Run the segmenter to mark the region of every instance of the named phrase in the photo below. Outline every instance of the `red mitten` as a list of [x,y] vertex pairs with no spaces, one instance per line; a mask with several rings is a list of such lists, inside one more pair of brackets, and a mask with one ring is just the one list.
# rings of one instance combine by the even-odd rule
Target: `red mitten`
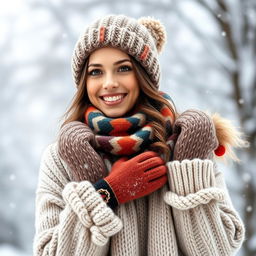
[[131,159],[123,158],[119,159],[112,167],[110,174],[105,178],[100,180],[94,184],[95,188],[102,196],[107,204],[113,209],[119,204],[125,203],[132,200],[148,195],[160,188],[167,182],[166,167],[164,161],[159,157],[157,153],[150,151],[139,154]]

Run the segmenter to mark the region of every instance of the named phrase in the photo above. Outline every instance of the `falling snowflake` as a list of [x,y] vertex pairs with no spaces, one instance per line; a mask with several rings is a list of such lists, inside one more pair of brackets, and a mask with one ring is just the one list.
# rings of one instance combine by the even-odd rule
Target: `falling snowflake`
[[252,210],[252,206],[250,205],[249,204],[246,208],[247,213],[248,212],[251,212]]
[[240,98],[238,101],[238,102],[240,105],[244,104],[244,99]]
[[245,182],[249,182],[251,179],[251,175],[248,173],[244,173],[242,176],[243,181]]
[[221,34],[224,38],[226,36],[226,32],[224,31],[223,30]]

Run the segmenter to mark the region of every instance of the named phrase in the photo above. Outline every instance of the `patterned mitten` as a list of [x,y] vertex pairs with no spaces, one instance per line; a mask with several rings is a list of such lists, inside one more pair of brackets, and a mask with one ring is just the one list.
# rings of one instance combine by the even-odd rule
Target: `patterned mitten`
[[132,200],[148,195],[160,188],[167,182],[166,167],[164,161],[159,157],[157,153],[150,151],[140,154],[128,160],[126,157],[122,158],[115,162],[113,166],[109,175],[105,178],[100,180],[94,184],[96,190],[100,193],[107,204],[113,209],[119,204],[125,203]]
[[102,159],[94,149],[93,147],[94,143],[94,134],[88,126],[81,122],[77,121],[73,121],[63,126],[60,133],[58,140],[58,151],[60,156],[65,162],[68,166],[71,171],[71,175],[74,181],[79,181],[88,180],[92,182],[95,182],[100,179],[107,175],[106,169]]
[[195,110],[187,110],[180,115],[177,119],[174,124],[174,134],[179,134],[176,143],[174,147],[174,151],[173,155],[174,160],[183,161],[181,160],[187,159],[191,160],[195,158],[204,159],[211,159],[213,155],[214,150],[218,147],[218,142],[214,125],[212,119],[208,115],[201,111]]

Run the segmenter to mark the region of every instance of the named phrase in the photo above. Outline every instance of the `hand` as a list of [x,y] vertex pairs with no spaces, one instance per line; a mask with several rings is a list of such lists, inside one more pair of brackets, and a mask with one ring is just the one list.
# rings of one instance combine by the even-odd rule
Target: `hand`
[[150,151],[139,154],[131,159],[123,158],[119,159],[112,167],[110,174],[102,180],[98,181],[95,185],[96,189],[99,191],[111,208],[113,208],[119,204],[125,203],[132,200],[148,195],[160,188],[167,182],[166,167],[164,161],[159,157],[157,153]]
[[80,181],[87,180],[94,182],[106,176],[107,172],[104,163],[102,159],[99,155],[94,149],[95,141],[95,137],[93,133],[89,127],[83,123],[79,121],[74,121],[68,123],[62,127],[58,140],[58,152],[60,156],[65,162],[68,166],[70,171],[71,178],[76,181]]
[[214,125],[212,119],[208,115],[201,111],[195,110],[187,110],[178,117],[174,124],[174,133],[179,134],[176,143],[174,147],[174,160],[178,160],[181,161],[185,159],[192,159],[196,158],[203,159],[208,159],[212,158],[214,150],[218,147],[218,142]]

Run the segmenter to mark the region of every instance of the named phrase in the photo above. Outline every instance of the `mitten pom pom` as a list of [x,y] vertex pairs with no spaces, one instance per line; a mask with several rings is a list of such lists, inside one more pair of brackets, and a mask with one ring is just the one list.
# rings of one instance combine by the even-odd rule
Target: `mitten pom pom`
[[224,146],[223,145],[219,145],[217,149],[214,151],[215,155],[219,156],[223,156],[224,155],[226,150]]

